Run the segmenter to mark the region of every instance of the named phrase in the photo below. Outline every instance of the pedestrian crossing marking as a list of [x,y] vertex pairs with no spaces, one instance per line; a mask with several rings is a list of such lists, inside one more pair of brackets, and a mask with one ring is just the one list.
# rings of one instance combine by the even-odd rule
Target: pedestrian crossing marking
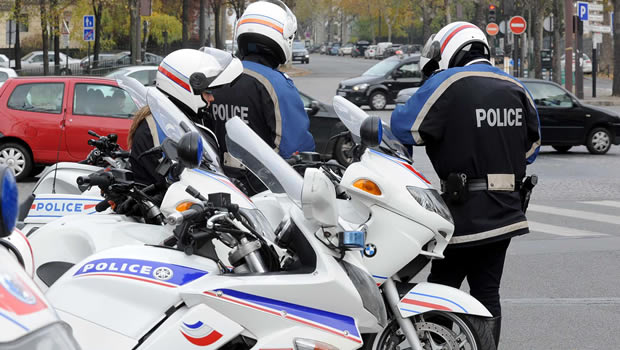
[[611,207],[620,208],[620,201],[602,200],[604,201],[590,201],[580,202],[582,203],[592,205],[597,205]]
[[528,225],[531,232],[536,232],[550,234],[559,236],[570,237],[582,237],[605,236],[610,236],[607,234],[587,231],[576,229],[560,226],[545,224],[528,220]]
[[590,212],[578,210],[568,209],[539,205],[534,204],[530,204],[527,211],[547,214],[564,216],[568,217],[581,219],[585,220],[592,221],[607,223],[616,225],[620,225],[620,216],[609,215]]

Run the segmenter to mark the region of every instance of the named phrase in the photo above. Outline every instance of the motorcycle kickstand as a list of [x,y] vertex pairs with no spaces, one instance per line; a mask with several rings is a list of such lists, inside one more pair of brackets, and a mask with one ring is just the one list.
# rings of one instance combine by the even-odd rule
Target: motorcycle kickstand
[[412,322],[407,318],[403,318],[398,307],[400,300],[394,281],[389,277],[383,285],[383,289],[388,303],[396,320],[409,343],[414,350],[424,350],[420,341],[417,335],[417,332]]

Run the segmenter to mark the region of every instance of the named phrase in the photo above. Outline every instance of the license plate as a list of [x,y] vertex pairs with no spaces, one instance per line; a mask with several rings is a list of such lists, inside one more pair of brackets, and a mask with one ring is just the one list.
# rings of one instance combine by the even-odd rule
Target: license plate
[[338,94],[340,96],[346,96],[346,92],[342,91],[339,91]]

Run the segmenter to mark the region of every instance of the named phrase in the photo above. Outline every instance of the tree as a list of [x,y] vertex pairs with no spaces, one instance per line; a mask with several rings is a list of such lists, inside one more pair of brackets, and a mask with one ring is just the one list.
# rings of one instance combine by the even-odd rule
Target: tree
[[47,9],[47,5],[45,0],[39,0],[40,8],[40,17],[42,37],[43,62],[43,73],[46,77],[49,73],[49,59],[48,54],[49,50],[48,45],[49,41],[48,26],[48,16],[49,14]]
[[52,32],[53,39],[54,61],[54,74],[58,75],[60,72],[60,23],[60,9],[59,5],[58,0],[50,0],[50,5],[49,9],[50,15],[50,20]]
[[93,57],[93,66],[95,69],[98,65],[100,49],[101,49],[102,22],[103,4],[107,0],[92,0],[92,8],[95,19],[95,27],[94,31],[95,37]]
[[563,0],[553,0],[553,50],[552,61],[553,81],[561,85],[561,73],[562,69],[561,64],[561,56],[560,52],[561,44],[561,35],[564,31],[563,21],[564,13],[563,4]]
[[535,78],[542,79],[542,61],[541,54],[543,38],[543,23],[548,7],[550,4],[548,0],[533,0],[534,15],[530,19],[531,22],[533,19],[533,36],[534,40],[533,55],[533,65]]
[[15,3],[13,9],[12,17],[16,27],[15,32],[14,57],[15,55],[15,70],[21,70],[21,58],[20,35],[20,26],[22,18],[21,12],[22,12],[21,0],[15,0]]
[[[241,16],[246,7],[246,0],[228,0],[227,2],[230,7],[234,10],[236,18],[237,21]],[[307,0],[303,2],[309,2],[311,1]]]
[[613,38],[614,44],[614,55],[616,58],[614,61],[614,73],[612,91],[612,96],[620,96],[620,58],[620,39],[620,14],[620,0],[614,0],[614,14],[615,12],[613,27],[614,34]]
[[190,0],[183,0],[182,3],[183,4],[182,11],[182,47],[186,49],[189,45],[189,18],[190,4]]
[[176,17],[156,12],[153,12],[151,16],[146,16],[143,18],[149,22],[150,34],[154,41],[160,44],[164,44],[164,40],[163,31],[167,32],[168,42],[174,42],[182,39],[182,22]]
[[222,15],[221,11],[223,2],[223,0],[208,0],[211,9],[214,15],[215,19],[215,47],[219,49],[224,49],[224,43],[222,42],[221,27],[221,19]]

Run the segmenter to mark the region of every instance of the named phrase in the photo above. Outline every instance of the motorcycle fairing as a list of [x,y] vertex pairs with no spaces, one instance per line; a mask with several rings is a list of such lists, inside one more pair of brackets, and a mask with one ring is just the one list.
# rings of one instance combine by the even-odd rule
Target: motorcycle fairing
[[442,311],[488,317],[492,317],[491,313],[476,299],[467,293],[455,288],[433,283],[422,282],[417,284],[402,297],[398,305],[402,317],[406,318],[431,311]]
[[71,215],[85,214],[90,215],[96,213],[95,206],[104,199],[99,196],[90,196],[69,194],[42,194],[35,197],[27,216],[24,221],[25,224],[50,222],[60,217]]

